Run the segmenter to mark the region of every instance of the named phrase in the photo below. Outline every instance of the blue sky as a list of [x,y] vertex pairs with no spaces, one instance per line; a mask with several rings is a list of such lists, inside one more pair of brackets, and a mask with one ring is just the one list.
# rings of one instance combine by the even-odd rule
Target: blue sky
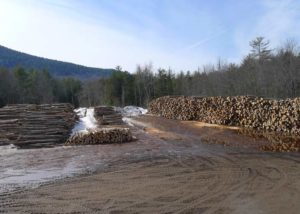
[[152,62],[155,68],[162,67],[171,67],[177,71],[184,70],[194,70],[206,64],[216,63],[219,58],[229,62],[239,62],[249,51],[249,41],[258,36],[264,36],[270,40],[273,48],[277,47],[288,39],[300,40],[300,0],[294,0],[156,0],[40,0],[0,0],[0,44],[21,51],[48,58],[62,60],[95,67],[111,68],[120,65],[126,70],[135,71],[136,65]]

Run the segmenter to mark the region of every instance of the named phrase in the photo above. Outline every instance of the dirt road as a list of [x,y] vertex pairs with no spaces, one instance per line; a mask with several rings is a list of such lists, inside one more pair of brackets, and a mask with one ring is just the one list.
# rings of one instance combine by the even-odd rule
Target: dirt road
[[[233,130],[222,127],[213,127],[204,124],[191,122],[181,122],[148,116],[129,121],[139,128],[132,128],[139,141],[118,146],[113,145],[95,146],[95,150],[99,150],[99,159],[95,155],[93,160],[100,163],[102,159],[100,154],[104,153],[108,164],[92,174],[63,180],[49,184],[30,190],[23,190],[16,193],[7,193],[0,196],[0,213],[159,213],[281,213],[299,213],[300,207],[300,155],[296,153],[269,153],[256,150],[257,140],[239,134]],[[222,145],[214,145],[203,143],[203,139],[223,142]],[[244,146],[224,147],[223,145],[242,145]],[[258,143],[268,143],[263,141]]]

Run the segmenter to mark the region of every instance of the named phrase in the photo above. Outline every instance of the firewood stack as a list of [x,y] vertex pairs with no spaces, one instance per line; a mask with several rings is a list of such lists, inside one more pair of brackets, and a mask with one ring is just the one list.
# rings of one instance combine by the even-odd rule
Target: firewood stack
[[99,123],[99,125],[119,125],[123,124],[122,118],[122,114],[121,113],[116,111],[114,107],[106,106],[99,106],[94,108],[94,115],[97,120]]
[[76,115],[73,111],[72,105],[68,104],[46,104],[42,105],[26,104],[21,104],[19,105],[11,105],[0,108],[0,144],[14,144],[20,147],[33,147],[48,146],[56,144],[64,143],[68,137],[77,119]]
[[287,152],[300,152],[300,136],[298,135],[285,135],[284,133],[280,134],[272,132],[265,132],[257,131],[249,129],[240,129],[239,128],[238,133],[257,139],[264,139],[268,141],[269,143],[260,146],[260,150],[266,151]]
[[134,139],[131,133],[129,128],[118,128],[115,127],[111,128],[101,128],[94,130],[89,131],[91,132],[85,133],[77,133],[72,136],[66,141],[66,145],[80,145],[101,144],[122,143],[131,141]]
[[300,98],[281,100],[264,99],[264,98],[249,96],[223,97],[196,97],[174,96],[166,96],[153,100],[149,105],[149,112],[153,114],[162,116],[170,119],[189,120],[198,120],[204,122],[215,124],[245,127],[257,130],[286,133],[291,134],[300,135]]

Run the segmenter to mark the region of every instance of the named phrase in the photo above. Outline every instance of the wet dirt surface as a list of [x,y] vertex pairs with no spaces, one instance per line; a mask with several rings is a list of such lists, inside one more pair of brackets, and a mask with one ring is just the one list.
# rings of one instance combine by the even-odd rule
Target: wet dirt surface
[[[132,118],[128,121],[136,126],[132,130],[139,140],[135,142],[119,145],[103,145],[68,147],[60,147],[48,149],[14,151],[6,154],[1,153],[0,180],[0,186],[3,190],[0,196],[0,213],[293,213],[298,214],[300,209],[300,153],[276,153],[257,151],[258,145],[269,143],[262,139],[259,140],[239,134],[234,130],[221,127],[211,127],[205,124],[190,122],[181,122],[148,116],[136,118]],[[18,176],[12,176],[12,171],[8,172],[3,177],[3,171],[8,169],[19,170],[25,170],[39,172],[44,176],[48,172],[52,175],[47,178],[43,178],[47,184],[34,189],[28,189],[21,186],[9,189],[9,181]],[[80,176],[53,181],[52,173],[59,177],[67,177],[75,174]],[[203,140],[225,142],[219,145],[204,143]],[[42,183],[40,177],[35,182],[28,182],[32,187]],[[14,184],[23,183],[22,176]]]

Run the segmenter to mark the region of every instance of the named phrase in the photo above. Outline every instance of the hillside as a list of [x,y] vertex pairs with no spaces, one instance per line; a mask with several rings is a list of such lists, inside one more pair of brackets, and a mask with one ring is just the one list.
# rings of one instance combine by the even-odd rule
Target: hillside
[[49,59],[35,56],[10,49],[0,45],[0,67],[11,68],[18,66],[22,66],[29,69],[31,68],[36,69],[45,69],[49,71],[53,75],[59,77],[73,77],[83,79],[87,79],[101,77],[107,77],[112,73],[113,69],[105,69],[89,67],[84,66],[71,63],[54,60]]

